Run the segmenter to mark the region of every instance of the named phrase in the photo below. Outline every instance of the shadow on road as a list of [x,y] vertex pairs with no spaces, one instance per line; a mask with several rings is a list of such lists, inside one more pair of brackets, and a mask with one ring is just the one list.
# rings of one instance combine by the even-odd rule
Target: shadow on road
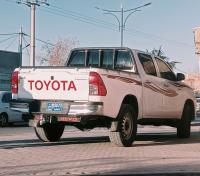
[[[105,136],[100,136],[98,137],[81,137],[67,138],[63,138],[58,142],[41,142],[40,140],[36,139],[15,140],[9,141],[0,141],[0,149],[9,149],[16,148],[33,147],[49,146],[60,145],[81,144],[98,143],[102,143],[109,142],[109,137]],[[192,132],[192,134],[190,138],[185,139],[181,139],[176,137],[176,134],[168,133],[143,134],[142,133],[137,135],[136,140],[133,145],[132,147],[149,146],[164,145],[168,145],[187,144],[200,143],[200,141],[199,132]],[[145,141],[142,144],[141,141]]]
[[14,122],[16,123],[12,123],[2,127],[1,125],[0,128],[6,128],[19,127],[29,127],[28,122]]
[[136,140],[137,141],[150,141],[150,143],[135,143],[132,145],[136,147],[141,146],[151,146],[162,145],[166,145],[187,144],[200,143],[200,132],[192,132],[190,138],[178,138],[174,132],[174,134],[166,133],[146,134],[148,133],[142,134],[137,135]]
[[60,145],[78,144],[99,143],[106,142],[110,141],[109,140],[109,138],[105,136],[101,137],[102,136],[98,137],[84,137],[68,138],[64,138],[62,139],[58,142],[41,142],[40,140],[36,139],[24,140],[20,140],[4,141],[0,141],[0,149],[11,149],[16,148],[33,147],[49,146]]

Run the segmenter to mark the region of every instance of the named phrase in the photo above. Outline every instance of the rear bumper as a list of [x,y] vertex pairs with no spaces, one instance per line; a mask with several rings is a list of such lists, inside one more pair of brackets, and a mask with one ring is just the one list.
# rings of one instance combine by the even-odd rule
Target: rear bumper
[[91,103],[75,104],[71,104],[69,110],[68,115],[73,115],[71,116],[76,115],[103,115],[103,103],[99,102],[89,102]]
[[64,104],[64,108],[65,110],[61,112],[50,112],[46,110],[46,103],[50,101],[28,100],[12,100],[10,103],[10,108],[13,110],[19,111],[24,113],[33,114],[38,114],[57,115],[63,115],[74,116],[93,115],[103,115],[103,103],[101,102],[65,102],[67,101],[61,102]]

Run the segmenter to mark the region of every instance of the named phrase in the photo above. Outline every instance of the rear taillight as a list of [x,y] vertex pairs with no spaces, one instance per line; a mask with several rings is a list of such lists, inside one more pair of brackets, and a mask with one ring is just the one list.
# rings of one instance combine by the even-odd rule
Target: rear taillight
[[11,90],[13,94],[17,94],[18,92],[18,77],[19,73],[20,72],[16,71],[15,72],[14,71],[12,75],[11,86]]
[[94,72],[90,72],[89,77],[89,94],[91,95],[102,96],[106,96],[107,92],[105,85],[101,77],[98,73]]

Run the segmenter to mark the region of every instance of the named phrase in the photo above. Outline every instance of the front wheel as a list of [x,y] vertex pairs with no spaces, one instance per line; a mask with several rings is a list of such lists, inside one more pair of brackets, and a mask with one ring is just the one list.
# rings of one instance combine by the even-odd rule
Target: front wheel
[[137,131],[137,119],[136,114],[133,108],[129,105],[122,105],[118,118],[118,120],[117,131],[115,132],[110,131],[109,136],[111,142],[119,146],[130,147],[135,139]]
[[64,131],[65,126],[60,124],[52,124],[48,123],[46,124],[45,124],[41,127],[35,127],[35,132],[38,138],[43,141],[46,142],[53,142],[58,141],[61,137]]
[[8,118],[7,114],[4,113],[0,115],[0,123],[1,127],[6,127],[8,124]]
[[181,120],[180,121],[177,126],[177,137],[182,138],[188,138],[190,137],[191,127],[191,123],[192,109],[190,105],[189,104],[185,104]]

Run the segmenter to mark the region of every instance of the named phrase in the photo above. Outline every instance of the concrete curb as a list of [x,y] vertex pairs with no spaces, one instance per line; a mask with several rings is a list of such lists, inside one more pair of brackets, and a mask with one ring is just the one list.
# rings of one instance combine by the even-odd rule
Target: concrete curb
[[191,122],[191,126],[200,126],[200,119],[195,119],[195,120]]
[[110,176],[108,175],[113,175],[120,176],[118,175],[129,176],[200,176],[200,173],[155,173],[157,174],[149,173],[140,174],[136,173],[132,173],[128,174],[104,174],[106,175]]

